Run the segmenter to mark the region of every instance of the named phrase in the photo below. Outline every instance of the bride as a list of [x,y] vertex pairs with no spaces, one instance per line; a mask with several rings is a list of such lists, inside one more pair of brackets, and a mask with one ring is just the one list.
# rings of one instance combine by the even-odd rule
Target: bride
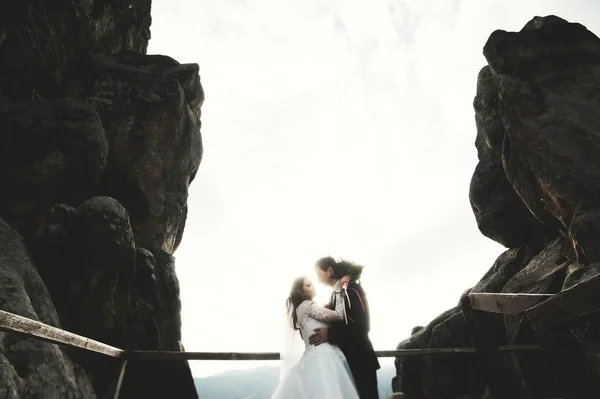
[[[336,310],[330,310],[312,301],[315,295],[315,290],[309,278],[302,277],[295,279],[287,303],[293,329],[298,330],[305,344],[305,350],[299,361],[292,367],[279,384],[271,399],[359,399],[352,375],[344,354],[338,347],[326,342],[317,346],[309,344],[308,338],[316,328],[328,328],[330,323],[344,319],[344,301],[341,296],[341,291],[336,291]],[[351,281],[347,276],[341,279],[342,284]]]

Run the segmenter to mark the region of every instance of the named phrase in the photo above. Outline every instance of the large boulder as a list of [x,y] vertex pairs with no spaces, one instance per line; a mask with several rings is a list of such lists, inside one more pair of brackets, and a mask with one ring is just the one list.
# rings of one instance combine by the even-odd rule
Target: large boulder
[[0,217],[4,218],[22,233],[27,234],[34,231],[38,226],[40,214],[56,203],[78,204],[94,192],[103,173],[108,152],[108,145],[99,116],[95,111],[69,100],[56,100],[52,101],[31,101],[17,104],[9,103],[0,103],[0,175]]
[[[188,188],[201,162],[200,110],[204,97],[196,64],[183,64],[163,55],[145,56],[149,38],[151,0],[24,0],[0,2],[0,187],[0,216],[20,234],[40,274],[25,274],[20,282],[26,287],[45,287],[27,293],[32,303],[44,303],[53,309],[54,318],[44,318],[63,328],[126,349],[181,350],[181,307],[173,254],[181,240],[186,220]],[[65,398],[104,396],[118,366],[113,360],[81,350],[56,350],[31,340],[17,340],[0,334],[0,354],[11,353],[9,363],[0,363],[0,397]],[[197,398],[188,361],[158,362],[130,362],[122,388],[121,398]],[[4,304],[0,286],[0,305],[17,311],[25,299],[17,295]],[[0,236],[0,249],[12,243],[9,236]],[[44,369],[39,354],[51,370],[46,377],[39,375]],[[24,370],[30,364],[39,366],[38,372],[27,374]],[[28,317],[43,319],[36,308]],[[18,357],[12,343],[20,341]],[[17,287],[18,279],[5,284]],[[54,389],[67,378],[60,391]]]
[[471,182],[469,196],[471,205],[479,228],[484,235],[508,248],[514,248],[529,243],[546,241],[548,237],[554,236],[555,232],[551,223],[542,222],[528,209],[510,183],[504,170],[502,162],[502,151],[505,134],[500,107],[501,103],[496,82],[489,67],[485,66],[479,74],[477,84],[477,93],[474,102],[477,135],[475,143],[478,153],[479,162],[476,167]]
[[[77,398],[86,399],[97,397],[85,372],[79,365],[73,363],[65,353],[56,345],[29,339],[17,334],[0,332],[0,396],[4,398]],[[49,294],[33,263],[30,255],[21,236],[4,221],[0,218],[0,310],[9,312],[56,327],[62,327]]]
[[202,144],[200,132],[200,108],[204,100],[204,94],[199,80],[197,64],[180,64],[167,56],[148,56],[129,52],[113,56],[97,55],[89,57],[67,86],[67,95],[87,103],[100,114],[110,147],[106,170],[99,190],[102,194],[114,197],[128,210],[138,246],[153,250],[157,249],[172,254],[180,243],[187,215],[187,200],[189,184],[193,181],[202,157]]
[[[61,205],[54,206],[45,217],[46,224],[28,243],[35,256],[37,266],[50,292],[64,328],[84,336],[128,350],[181,350],[181,328],[179,286],[175,275],[173,257],[165,253],[154,254],[142,248],[136,248],[132,229],[125,208],[112,197],[92,197],[77,208]],[[129,363],[121,397],[159,398],[174,395],[181,397],[193,397],[193,382],[188,362],[155,362],[142,361]],[[104,396],[114,374],[116,365],[112,359],[100,358],[94,354],[79,351],[71,355],[92,375],[95,391],[100,396]]]
[[[478,163],[471,184],[470,199],[481,233],[509,248],[477,284],[465,292],[557,293],[600,273],[600,136],[600,120],[597,116],[600,105],[600,40],[580,24],[569,23],[555,16],[533,18],[520,32],[495,31],[483,49],[489,65],[480,71],[474,107],[476,114]],[[406,392],[410,398],[419,398],[429,394],[450,399],[486,397],[487,388],[479,373],[478,365],[458,356],[441,359],[432,357],[425,360],[397,359],[397,376],[394,382],[395,390]],[[398,348],[418,348],[471,346],[470,336],[459,309],[453,308],[400,344]],[[538,353],[519,353],[514,356],[520,374],[535,397],[558,397],[560,393],[542,356]],[[496,316],[497,331],[504,331],[501,341],[510,344],[530,344],[535,341],[529,322],[518,316]],[[594,341],[600,338],[600,319],[591,319],[571,330],[581,341]],[[444,364],[445,368],[435,367],[435,363]]]
[[599,232],[598,198],[600,194],[600,119],[596,116],[600,103],[600,39],[580,24],[569,23],[555,16],[543,18],[536,17],[519,32],[495,31],[483,49],[496,85],[497,96],[502,99],[499,103],[500,117],[504,131],[502,146],[502,164],[510,183],[529,210],[540,220],[550,225],[556,225],[572,239],[579,255],[583,255],[590,261],[600,260],[600,252],[596,238]]

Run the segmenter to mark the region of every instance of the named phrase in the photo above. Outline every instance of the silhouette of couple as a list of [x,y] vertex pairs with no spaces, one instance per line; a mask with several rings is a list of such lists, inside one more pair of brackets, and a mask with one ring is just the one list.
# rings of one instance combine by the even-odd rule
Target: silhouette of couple
[[369,337],[370,325],[369,307],[365,293],[358,281],[364,267],[345,260],[337,260],[331,257],[323,257],[316,262],[315,267],[319,282],[334,288],[328,306],[323,306],[313,301],[315,291],[311,280],[305,276],[294,280],[291,291],[287,299],[287,304],[292,328],[299,331],[306,348],[301,358],[289,371],[281,381],[271,399],[378,399],[377,380],[376,373],[380,366]]

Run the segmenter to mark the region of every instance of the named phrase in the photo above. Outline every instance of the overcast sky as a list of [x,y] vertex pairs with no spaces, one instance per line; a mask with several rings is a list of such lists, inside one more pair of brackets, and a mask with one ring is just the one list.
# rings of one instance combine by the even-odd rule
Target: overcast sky
[[[176,255],[181,289],[184,345],[188,351],[280,351],[282,307],[293,277],[312,270],[315,259],[328,254],[349,258],[366,265],[363,282],[372,310],[372,340],[377,350],[390,350],[409,335],[412,326],[424,324],[457,302],[461,293],[484,274],[504,248],[479,234],[468,200],[469,183],[476,163],[474,112],[472,108],[478,70],[486,64],[481,49],[494,29],[518,30],[535,15],[555,14],[600,33],[600,3],[594,0],[312,0],[153,0],[151,39],[148,53],[168,55],[181,62],[198,62],[206,97],[201,121],[205,150],[203,162],[190,190],[188,219],[184,239]],[[195,376],[209,375],[229,369],[257,366],[254,362],[195,362],[191,363]]]

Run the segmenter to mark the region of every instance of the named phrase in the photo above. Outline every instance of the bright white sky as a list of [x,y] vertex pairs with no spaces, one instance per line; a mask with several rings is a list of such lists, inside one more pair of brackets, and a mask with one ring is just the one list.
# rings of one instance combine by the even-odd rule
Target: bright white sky
[[[591,31],[600,32],[600,3],[596,0],[318,0],[289,1],[271,0],[153,0],[151,39],[148,53],[169,55],[181,62],[198,62],[206,97],[201,122],[205,153],[201,168],[190,189],[188,221],[183,241],[176,255],[181,290],[184,345],[188,351],[280,351],[282,307],[293,277],[311,271],[316,258],[328,254],[349,258],[366,265],[363,281],[372,309],[372,340],[377,350],[394,349],[414,325],[425,324],[458,301],[460,294],[484,274],[504,248],[479,234],[468,200],[469,183],[476,163],[474,112],[472,106],[478,71],[486,64],[481,48],[494,29],[518,30],[535,15],[554,14],[586,25]],[[256,367],[254,362],[196,362],[191,363],[195,376],[204,376],[235,368]]]

